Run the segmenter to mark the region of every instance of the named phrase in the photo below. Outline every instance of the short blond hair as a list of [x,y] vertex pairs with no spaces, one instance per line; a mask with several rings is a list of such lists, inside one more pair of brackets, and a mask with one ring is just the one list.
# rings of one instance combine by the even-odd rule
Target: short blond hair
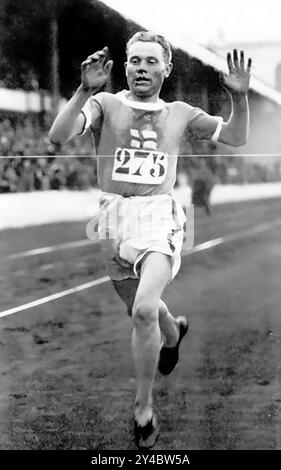
[[167,64],[171,63],[172,57],[172,53],[170,45],[166,39],[162,36],[149,31],[139,31],[132,36],[127,43],[126,48],[126,52],[128,56],[128,52],[129,48],[133,43],[140,41],[145,42],[154,42],[159,44],[162,46],[164,59]]

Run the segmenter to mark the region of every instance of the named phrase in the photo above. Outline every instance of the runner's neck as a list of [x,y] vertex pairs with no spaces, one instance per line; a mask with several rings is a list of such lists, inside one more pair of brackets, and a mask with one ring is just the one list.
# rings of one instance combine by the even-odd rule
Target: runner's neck
[[158,98],[157,101],[146,101],[134,99],[132,99],[132,96],[128,90],[123,90],[115,95],[125,104],[133,108],[149,110],[154,111],[163,109],[165,107],[165,103],[162,99]]

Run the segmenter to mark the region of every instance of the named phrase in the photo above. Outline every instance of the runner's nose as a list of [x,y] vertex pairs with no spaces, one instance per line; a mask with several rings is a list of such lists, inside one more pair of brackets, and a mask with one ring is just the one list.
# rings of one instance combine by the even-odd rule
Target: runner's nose
[[138,72],[146,72],[147,70],[146,66],[146,62],[143,60],[139,62],[137,69]]

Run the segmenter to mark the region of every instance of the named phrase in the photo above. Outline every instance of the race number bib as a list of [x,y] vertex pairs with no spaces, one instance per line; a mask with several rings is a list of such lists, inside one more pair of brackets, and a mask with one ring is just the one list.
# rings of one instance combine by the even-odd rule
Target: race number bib
[[168,166],[168,158],[167,154],[158,151],[148,150],[147,151],[143,150],[117,148],[115,153],[113,170],[112,175],[112,179],[116,181],[123,181],[142,184],[160,184],[165,180]]

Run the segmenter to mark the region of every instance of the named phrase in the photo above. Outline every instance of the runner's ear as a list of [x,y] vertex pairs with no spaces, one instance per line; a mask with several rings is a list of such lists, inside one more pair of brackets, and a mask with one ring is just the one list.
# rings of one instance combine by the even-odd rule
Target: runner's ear
[[166,72],[165,77],[168,78],[170,74],[171,73],[173,68],[173,64],[171,62],[168,64],[166,64]]

